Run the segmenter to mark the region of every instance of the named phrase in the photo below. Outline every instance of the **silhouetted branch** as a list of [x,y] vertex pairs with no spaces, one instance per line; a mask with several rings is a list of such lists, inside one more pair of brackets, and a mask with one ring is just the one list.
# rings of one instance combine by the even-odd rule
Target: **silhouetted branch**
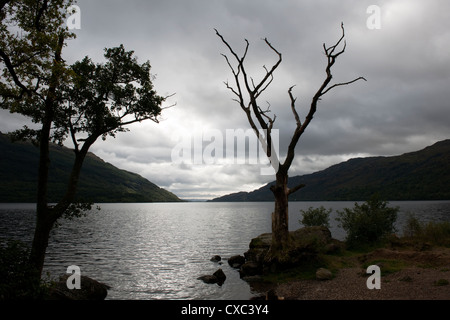
[[[227,82],[225,82],[226,87],[238,98],[232,100],[237,102],[246,113],[249,123],[259,139],[261,138],[258,128],[252,117],[256,118],[257,122],[262,129],[267,131],[267,148],[266,153],[270,158],[272,154],[272,140],[270,133],[273,127],[274,122],[276,118],[275,114],[273,118],[268,115],[269,110],[263,111],[259,106],[256,99],[266,90],[273,80],[273,74],[274,72],[280,64],[282,59],[281,53],[276,50],[267,39],[264,39],[265,43],[277,54],[278,58],[277,62],[269,70],[266,66],[262,66],[266,72],[262,80],[256,83],[253,78],[249,79],[244,66],[244,62],[248,52],[249,47],[249,43],[247,39],[245,39],[246,46],[242,58],[238,55],[220,33],[214,28],[217,36],[221,39],[237,62],[237,67],[233,67],[228,57],[224,54],[221,55],[226,59],[226,61],[234,77],[235,83],[235,89]],[[242,86],[245,86],[248,96],[249,102],[246,104]]]
[[326,94],[327,92],[336,87],[341,86],[348,85],[353,83],[359,80],[361,80],[368,81],[363,77],[359,77],[355,79],[354,80],[342,83],[338,83],[333,85],[323,92],[322,95]]
[[[341,86],[350,84],[355,82],[359,80],[363,80],[368,81],[363,77],[359,77],[353,80],[346,82],[336,84],[328,87],[332,79],[331,69],[335,62],[338,56],[345,52],[346,45],[345,40],[342,50],[336,53],[334,53],[337,48],[344,38],[345,34],[343,23],[341,23],[342,34],[339,40],[333,45],[327,48],[325,44],[323,45],[324,47],[325,54],[327,58],[326,77],[322,84],[313,97],[311,102],[310,109],[304,121],[301,125],[297,125],[290,144],[288,148],[288,152],[285,163],[283,165],[289,168],[294,158],[294,151],[300,137],[306,129],[310,123],[317,109],[317,104],[321,97],[332,89]],[[293,98],[291,95],[291,103]]]
[[292,90],[294,86],[293,86],[289,88],[288,92],[291,102],[291,109],[294,115],[297,125],[297,127],[302,125],[301,124],[300,118],[296,110],[295,104],[296,102],[296,98],[294,98],[292,94]]
[[14,66],[9,57],[1,48],[0,51],[0,56],[2,59],[12,78],[15,84],[20,88],[22,92],[20,96],[21,97],[23,93],[28,93],[26,94],[31,95],[32,93],[19,79],[16,73]]

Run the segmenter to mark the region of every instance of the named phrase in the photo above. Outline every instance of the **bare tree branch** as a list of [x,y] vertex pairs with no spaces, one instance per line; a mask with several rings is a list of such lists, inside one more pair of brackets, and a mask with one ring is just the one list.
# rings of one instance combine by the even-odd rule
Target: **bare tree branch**
[[267,102],[269,105],[266,111],[263,111],[258,105],[258,107],[260,114],[266,118],[269,124],[267,130],[268,130],[268,134],[269,136],[273,127],[273,125],[276,119],[276,115],[272,118],[266,114],[271,112],[270,109],[270,103]]
[[216,35],[220,37],[223,43],[227,46],[229,50],[236,59],[236,60],[240,62],[240,66],[241,65],[247,54],[249,46],[249,43],[246,38],[245,40],[246,44],[246,48],[244,54],[242,58],[239,58],[239,57],[234,51],[228,43],[224,38],[217,30],[218,29],[213,29],[216,31]]
[[293,86],[289,88],[288,92],[291,102],[291,108],[295,118],[297,125],[298,128],[299,126],[300,128],[301,124],[300,118],[296,110],[295,104],[296,102],[296,98],[294,98],[292,94],[292,90],[294,86]]
[[335,55],[333,55],[334,50],[336,49],[344,38],[345,36],[345,32],[343,23],[341,23],[342,36],[341,37],[337,42],[336,44],[327,48],[324,42],[323,46],[325,50],[325,55],[326,53],[327,57],[333,57],[335,58],[341,54],[345,51],[346,44],[344,40],[344,46],[342,50]]
[[[262,129],[269,130],[273,125],[274,119],[262,114],[256,100],[267,88],[273,82],[273,74],[274,72],[281,62],[281,55],[270,43],[267,39],[264,39],[265,43],[278,55],[279,59],[269,71],[264,65],[266,73],[262,80],[257,85],[252,77],[249,79],[244,67],[244,61],[248,52],[249,47],[249,43],[247,39],[245,39],[246,47],[243,56],[239,57],[238,55],[220,33],[215,29],[214,29],[216,33],[229,50],[230,52],[235,58],[238,63],[237,70],[232,65],[230,61],[226,55],[222,54],[226,60],[234,76],[237,90],[231,87],[228,82],[225,83],[228,89],[232,91],[238,98],[233,100],[239,103],[242,109],[246,112],[250,121],[252,115],[249,112],[250,107],[251,108],[255,117]],[[246,106],[244,96],[241,87],[241,76],[244,86],[245,85],[249,100],[248,106]],[[251,121],[252,128],[256,133],[258,129],[253,121]]]
[[[320,98],[332,89],[337,87],[353,83],[359,80],[363,80],[368,81],[363,77],[359,77],[351,81],[336,84],[329,87],[329,85],[333,77],[331,71],[332,67],[335,63],[338,56],[345,52],[346,45],[345,41],[342,49],[336,53],[337,48],[342,42],[345,36],[345,32],[343,23],[341,23],[342,34],[339,40],[333,46],[327,47],[324,43],[324,51],[327,58],[326,77],[322,84],[313,97],[311,102],[310,109],[303,123],[299,126],[297,126],[290,143],[286,159],[283,165],[289,168],[294,158],[294,151],[300,137],[304,132],[312,120],[317,109],[317,105],[320,100]],[[291,107],[292,105],[293,97],[290,94],[291,100]]]
[[232,71],[233,75],[235,76],[239,74],[239,69],[238,72],[235,71],[228,58],[225,54],[221,54],[226,60],[226,61],[228,65]]
[[363,77],[359,77],[355,79],[354,80],[342,83],[338,83],[333,85],[323,92],[322,95],[326,94],[327,92],[336,87],[341,86],[348,85],[353,83],[359,80],[361,80],[368,81]]
[[[274,78],[272,74],[270,77],[270,79],[264,86],[264,87],[256,92],[255,93],[255,98],[258,98],[260,94],[266,90],[267,88],[272,82]],[[267,70],[264,65],[264,67],[266,70],[267,72]]]
[[[259,85],[255,88],[254,92],[258,92],[259,90],[269,78],[273,78],[273,74],[274,72],[282,62],[282,57],[281,53],[276,50],[267,39],[266,37],[264,40],[267,45],[278,55],[278,60],[275,64],[271,69],[270,71],[267,71],[267,69],[264,65],[264,69],[266,70],[266,75],[261,81]],[[264,91],[267,86],[265,86],[261,92]],[[270,84],[270,83],[272,80],[268,83]]]

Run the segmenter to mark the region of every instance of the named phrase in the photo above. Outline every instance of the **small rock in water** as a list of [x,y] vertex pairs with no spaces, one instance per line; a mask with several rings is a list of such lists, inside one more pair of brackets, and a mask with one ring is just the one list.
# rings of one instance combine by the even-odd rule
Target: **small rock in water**
[[209,260],[213,262],[217,262],[221,261],[221,256],[217,255],[215,255]]
[[219,283],[223,283],[226,279],[226,276],[222,269],[218,269],[213,275],[214,276],[217,278]]
[[208,284],[212,284],[216,283],[220,286],[225,282],[226,278],[226,276],[222,269],[218,269],[217,271],[212,274],[214,275],[203,275],[196,279],[201,280],[204,282]]
[[218,281],[218,279],[213,275],[204,275],[199,277],[196,279],[201,280],[206,283],[209,284],[217,283]]

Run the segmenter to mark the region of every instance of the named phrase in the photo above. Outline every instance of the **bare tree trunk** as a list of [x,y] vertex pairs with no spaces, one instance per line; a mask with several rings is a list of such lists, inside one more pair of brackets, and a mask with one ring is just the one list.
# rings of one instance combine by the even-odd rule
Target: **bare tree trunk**
[[288,212],[288,200],[289,190],[287,186],[288,178],[287,173],[279,171],[276,175],[276,184],[270,188],[273,193],[275,198],[275,206],[274,211],[272,214],[272,251],[277,251],[281,250],[286,247],[289,241],[289,232],[288,223],[289,219]]

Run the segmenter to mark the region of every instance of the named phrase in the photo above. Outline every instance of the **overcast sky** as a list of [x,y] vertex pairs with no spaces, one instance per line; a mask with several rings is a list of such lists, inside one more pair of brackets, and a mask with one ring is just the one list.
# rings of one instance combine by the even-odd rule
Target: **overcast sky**
[[[243,53],[246,38],[251,43],[247,58],[249,74],[257,80],[264,74],[263,66],[271,67],[277,58],[261,39],[266,37],[283,56],[283,62],[276,72],[274,81],[261,99],[262,107],[268,101],[277,117],[274,128],[280,129],[281,159],[285,157],[286,146],[295,127],[287,89],[296,84],[293,93],[297,98],[297,108],[302,120],[306,115],[313,95],[325,78],[326,61],[321,44],[332,44],[341,37],[340,23],[344,22],[347,45],[346,51],[338,60],[333,70],[334,82],[346,82],[362,75],[368,80],[337,88],[323,97],[315,117],[298,144],[295,161],[290,171],[290,176],[314,172],[354,157],[378,155],[388,156],[418,150],[450,136],[450,23],[448,18],[450,0],[327,1],[319,0],[127,0],[78,0],[81,11],[81,29],[76,31],[77,39],[70,41],[63,55],[71,63],[87,55],[101,63],[104,48],[123,44],[127,50],[134,50],[140,62],[150,61],[156,90],[161,96],[175,94],[165,105],[176,103],[175,107],[164,110],[159,124],[149,122],[130,126],[131,131],[96,143],[90,150],[119,168],[135,172],[184,199],[209,199],[233,192],[253,190],[274,179],[274,175],[260,175],[260,165],[230,163],[198,164],[173,162],[172,152],[182,139],[217,129],[225,135],[225,130],[245,129],[249,128],[245,115],[224,85],[224,81],[233,79],[222,53],[229,53],[214,31],[216,27],[238,53]],[[4,132],[21,127],[24,119],[1,110],[0,130]],[[370,4],[380,7],[380,29],[369,28],[367,22],[374,22],[374,12],[366,12]]]

